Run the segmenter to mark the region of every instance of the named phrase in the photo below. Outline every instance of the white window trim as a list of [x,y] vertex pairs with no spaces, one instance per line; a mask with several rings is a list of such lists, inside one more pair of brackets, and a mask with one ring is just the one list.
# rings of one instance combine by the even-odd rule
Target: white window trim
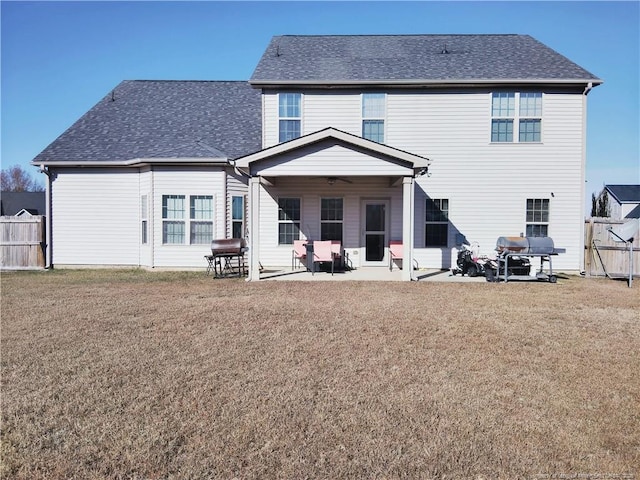
[[[384,92],[364,92],[359,96],[361,96],[360,103],[360,121],[361,135],[364,139],[364,120],[379,120],[383,122],[383,138],[381,144],[387,144],[387,128],[388,106],[388,94]],[[364,99],[367,94],[379,94],[383,95],[384,101],[384,110],[383,117],[365,117],[364,112]]]
[[[489,114],[490,118],[489,129],[489,141],[491,145],[508,145],[515,144],[538,145],[543,143],[543,124],[545,103],[545,93],[537,91],[527,92],[523,92],[510,90],[502,93],[514,93],[514,112],[513,116],[493,116],[493,94],[503,92],[501,91],[494,91],[489,93]],[[520,115],[520,97],[521,93],[541,93],[541,111],[540,116],[532,116]],[[493,120],[513,120],[513,140],[501,142],[492,140],[492,128]],[[520,120],[540,120],[540,141],[520,142]]]
[[149,196],[148,194],[142,194],[140,201],[140,241],[141,245],[147,245],[149,242],[149,200],[148,202]]
[[[231,195],[230,212],[230,217],[231,227],[229,233],[231,238],[233,236],[234,228],[234,224],[241,221],[241,230],[243,239],[246,235],[246,229],[247,207],[247,195]],[[242,219],[234,219],[233,204],[233,199],[237,197],[242,199]]]
[[[160,207],[160,216],[161,226],[160,235],[161,245],[164,247],[175,247],[196,246],[200,247],[211,242],[201,243],[191,243],[191,223],[211,223],[212,229],[212,237],[215,237],[215,233],[216,199],[215,195],[208,193],[163,193],[159,195]],[[184,205],[183,218],[179,219],[164,218],[163,213],[163,196],[184,196]],[[191,198],[199,196],[211,197],[212,206],[211,215],[211,219],[191,219]],[[164,222],[182,222],[184,225],[184,238],[183,243],[166,243],[164,240]]]
[[[282,224],[292,224],[299,223],[298,234],[298,240],[301,239],[302,232],[303,218],[303,200],[301,196],[290,196],[285,195],[279,196],[276,200],[276,212],[277,226],[275,234],[276,245],[281,246],[289,247],[294,244],[280,243],[280,231],[279,226]],[[279,217],[279,209],[280,211],[279,203],[281,199],[298,199],[300,206],[300,218],[297,222],[293,220],[281,220]]]
[[[447,221],[427,221],[426,218],[427,208],[426,204],[428,199],[424,201],[424,209],[425,207],[423,218],[425,218],[424,225],[425,223],[424,234],[424,248],[435,248],[433,249],[442,248],[449,248],[449,237],[451,221],[450,218],[450,198],[435,198],[431,201],[440,200],[438,201],[447,200],[447,208],[446,212],[447,216]],[[447,227],[446,240],[445,245],[433,246],[435,245],[427,245],[427,237],[426,230],[429,225],[446,225]]]
[[[531,225],[532,226],[547,226],[547,231],[546,236],[549,236],[549,230],[551,222],[551,200],[548,198],[537,197],[539,198],[526,198],[525,203],[525,235],[527,235],[527,227]],[[547,202],[547,217],[548,217],[546,222],[542,221],[527,221],[527,202],[532,199],[533,201],[540,200]]]
[[[304,99],[305,95],[300,92],[279,92],[277,95],[277,103],[276,107],[278,115],[277,128],[277,135],[278,143],[283,143],[283,141],[280,141],[280,120],[295,120],[299,121],[300,125],[300,137],[304,135],[303,115],[304,107]],[[280,117],[280,99],[281,95],[285,95],[287,94],[296,94],[300,95],[300,108],[299,117]]]
[[[341,225],[343,244],[345,236],[344,227],[344,216],[345,204],[344,197],[338,196],[324,196],[320,198],[319,213],[318,217],[320,220],[320,230],[319,228],[320,238],[322,235],[322,224],[339,224]],[[322,220],[322,200],[338,200],[336,199],[342,200],[342,220]]]

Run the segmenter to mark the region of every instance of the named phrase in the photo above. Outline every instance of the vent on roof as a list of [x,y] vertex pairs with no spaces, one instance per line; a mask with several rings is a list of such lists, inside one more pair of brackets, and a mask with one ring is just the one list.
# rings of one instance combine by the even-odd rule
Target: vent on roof
[[276,45],[276,57],[279,57],[280,56],[280,52],[279,45]]
[[448,54],[450,53],[447,48],[447,46],[448,45],[444,44],[442,49],[440,53],[443,54]]

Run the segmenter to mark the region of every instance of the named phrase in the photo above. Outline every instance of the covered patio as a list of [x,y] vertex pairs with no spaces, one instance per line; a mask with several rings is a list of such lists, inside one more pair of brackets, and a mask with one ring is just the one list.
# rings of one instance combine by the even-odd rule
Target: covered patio
[[[341,260],[345,261],[352,271],[362,268],[388,270],[390,241],[402,243],[402,256],[404,265],[413,265],[414,178],[425,173],[430,163],[428,159],[334,129],[329,128],[263,150],[237,160],[235,166],[249,177],[249,280],[253,281],[267,278],[266,271],[281,270],[291,264],[294,240],[332,240],[340,243]],[[405,282],[413,279],[413,269],[405,268],[395,273]]]

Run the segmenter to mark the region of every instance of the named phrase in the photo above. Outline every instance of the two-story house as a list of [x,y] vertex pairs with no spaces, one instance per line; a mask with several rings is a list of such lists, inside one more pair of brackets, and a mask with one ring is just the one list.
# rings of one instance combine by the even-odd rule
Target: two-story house
[[[403,241],[404,264],[435,268],[450,268],[453,250],[465,242],[479,242],[482,254],[492,252],[498,235],[548,235],[568,252],[553,262],[556,268],[569,271],[581,270],[583,247],[584,189],[587,93],[602,80],[532,38],[524,35],[385,35],[377,36],[279,36],[272,39],[249,82],[123,82],[33,160],[47,172],[51,215],[50,262],[58,265],[103,264],[154,267],[198,267],[211,238],[246,236],[250,245],[250,279],[258,279],[260,266],[289,266],[294,239],[339,240],[354,267],[388,265],[388,245],[391,240]],[[404,268],[403,279],[411,280],[412,268]]]

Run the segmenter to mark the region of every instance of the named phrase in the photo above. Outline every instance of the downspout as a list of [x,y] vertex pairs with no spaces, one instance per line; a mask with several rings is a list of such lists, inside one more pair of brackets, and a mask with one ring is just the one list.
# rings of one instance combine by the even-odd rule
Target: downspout
[[579,269],[582,274],[585,272],[585,245],[584,241],[585,235],[585,201],[586,167],[586,149],[587,127],[587,96],[593,87],[593,82],[588,82],[582,94],[582,136],[581,169],[581,186],[580,190],[581,206],[581,229],[579,263]]
[[52,269],[52,234],[51,203],[52,173],[44,164],[40,164],[40,172],[45,174],[47,177],[45,189],[45,213],[46,217],[45,224],[45,269]]
[[150,197],[151,197],[148,201],[148,210],[149,208],[148,217],[149,224],[148,227],[148,236],[150,243],[150,267],[151,269],[155,268],[155,200],[155,183],[154,168],[152,164],[150,167],[150,182],[151,188]]

